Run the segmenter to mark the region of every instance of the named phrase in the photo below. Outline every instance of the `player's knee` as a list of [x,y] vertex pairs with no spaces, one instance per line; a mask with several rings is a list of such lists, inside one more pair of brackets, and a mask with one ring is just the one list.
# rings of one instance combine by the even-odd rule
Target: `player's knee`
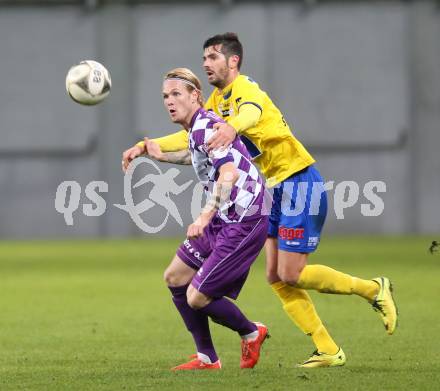
[[301,269],[294,267],[290,267],[292,268],[279,268],[278,271],[278,275],[280,280],[287,284],[292,286],[296,285],[297,282],[301,273]]
[[167,268],[164,273],[164,280],[168,287],[169,286],[174,287],[183,285],[180,277],[178,273],[172,269],[171,268]]
[[194,289],[189,289],[187,292],[187,302],[189,306],[193,309],[197,310],[202,308],[209,304],[210,300],[208,297]]
[[197,310],[202,308],[205,306],[201,297],[195,294],[188,294],[187,297],[187,302],[189,306],[193,309]]
[[188,298],[187,300],[188,304],[191,308],[195,310],[199,310],[199,309],[203,308],[203,307],[200,302],[196,299],[192,298]]
[[266,279],[269,284],[272,284],[280,280],[276,267],[275,268],[271,268],[266,270]]
[[295,253],[287,253],[283,252],[279,258],[277,268],[277,272],[280,279],[285,283],[294,286],[298,281],[301,273],[305,266],[307,262],[307,254]]

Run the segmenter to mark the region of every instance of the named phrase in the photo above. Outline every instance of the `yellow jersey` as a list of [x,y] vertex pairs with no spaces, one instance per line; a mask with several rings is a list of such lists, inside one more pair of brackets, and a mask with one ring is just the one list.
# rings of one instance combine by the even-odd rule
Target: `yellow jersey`
[[[276,185],[293,174],[316,162],[299,141],[295,138],[280,111],[274,104],[266,93],[260,89],[257,83],[245,75],[239,75],[233,82],[222,90],[215,88],[205,104],[205,109],[213,111],[227,122],[239,113],[240,107],[246,104],[254,105],[262,112],[257,124],[238,133],[264,176],[269,187]],[[184,130],[174,134],[156,139],[163,151],[167,152],[180,150],[188,148],[188,133]]]

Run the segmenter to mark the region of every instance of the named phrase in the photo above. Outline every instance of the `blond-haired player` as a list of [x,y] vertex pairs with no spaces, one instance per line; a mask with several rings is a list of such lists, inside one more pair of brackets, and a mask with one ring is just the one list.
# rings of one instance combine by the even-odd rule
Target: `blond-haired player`
[[154,141],[146,140],[149,156],[163,162],[192,165],[207,194],[207,203],[196,220],[188,227],[186,240],[180,246],[165,273],[165,280],[172,294],[172,299],[196,345],[197,353],[193,360],[174,367],[173,371],[190,370],[213,370],[222,368],[210,334],[208,318],[240,334],[242,353],[239,368],[252,368],[258,363],[261,347],[268,335],[268,328],[261,323],[249,321],[236,305],[225,297],[236,299],[245,283],[251,266],[264,246],[269,222],[263,207],[264,195],[263,181],[245,146],[237,136],[226,149],[208,150],[206,143],[212,137],[214,125],[225,122],[214,113],[203,109],[200,80],[188,68],[176,68],[165,75],[163,86],[163,100],[171,121],[184,127],[189,139],[189,148],[179,152],[163,153]]

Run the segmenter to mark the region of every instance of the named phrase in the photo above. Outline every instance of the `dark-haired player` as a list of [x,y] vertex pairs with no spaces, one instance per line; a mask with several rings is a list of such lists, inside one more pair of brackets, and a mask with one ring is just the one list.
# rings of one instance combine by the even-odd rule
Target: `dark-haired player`
[[[312,338],[317,350],[300,366],[305,367],[324,367],[344,365],[346,360],[344,353],[331,337],[318,316],[307,290],[312,289],[323,293],[346,294],[356,294],[366,299],[380,315],[388,334],[393,334],[397,324],[397,310],[393,299],[390,280],[384,277],[366,280],[345,274],[323,265],[307,265],[308,255],[317,249],[327,210],[327,197],[322,185],[323,181],[314,164],[315,160],[292,134],[282,114],[263,90],[250,78],[239,73],[243,57],[242,46],[236,34],[226,33],[209,38],[204,44],[203,66],[210,84],[216,87],[204,107],[218,114],[228,123],[215,124],[216,133],[209,142],[210,148],[226,147],[239,134],[265,177],[267,185],[274,188],[272,209],[266,245],[267,278],[274,292],[280,299],[287,314],[301,330]],[[163,151],[175,151],[188,149],[188,139],[185,130],[156,140]],[[291,212],[297,207],[298,199],[304,206],[302,213],[294,216]]]

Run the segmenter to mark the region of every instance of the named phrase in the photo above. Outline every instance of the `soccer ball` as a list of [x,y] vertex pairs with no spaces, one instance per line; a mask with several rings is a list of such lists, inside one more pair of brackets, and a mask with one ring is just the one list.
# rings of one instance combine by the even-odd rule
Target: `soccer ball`
[[83,105],[95,105],[101,102],[109,95],[111,87],[111,80],[109,72],[103,65],[98,62],[90,60],[82,61],[78,64],[71,67],[66,76],[66,89],[68,94],[74,101]]

